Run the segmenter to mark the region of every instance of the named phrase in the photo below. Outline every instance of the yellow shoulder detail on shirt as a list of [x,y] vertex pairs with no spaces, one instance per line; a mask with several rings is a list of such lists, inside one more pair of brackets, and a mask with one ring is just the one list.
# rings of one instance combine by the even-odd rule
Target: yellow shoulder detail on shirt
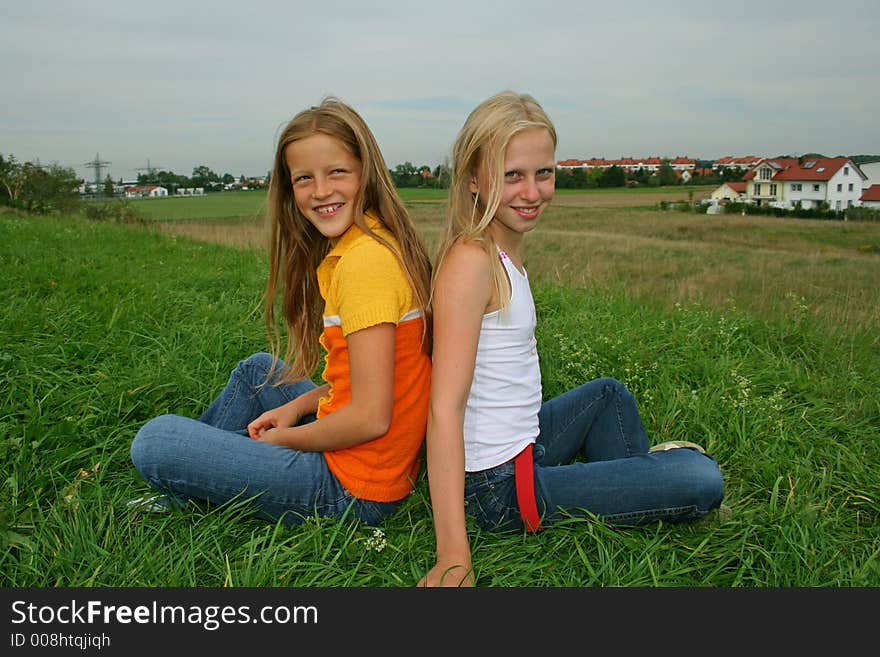
[[[355,331],[382,323],[397,323],[413,307],[413,295],[397,256],[390,250],[354,224],[343,236],[320,265],[318,271],[319,284],[325,300],[324,316],[338,316],[343,334],[347,335]],[[385,240],[395,249],[400,249],[394,238],[375,218],[368,214],[366,218],[371,229]]]

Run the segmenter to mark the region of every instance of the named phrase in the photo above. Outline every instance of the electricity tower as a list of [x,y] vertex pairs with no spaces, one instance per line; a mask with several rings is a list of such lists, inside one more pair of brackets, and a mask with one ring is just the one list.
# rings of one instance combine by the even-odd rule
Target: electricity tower
[[147,171],[147,182],[155,182],[155,175],[158,167],[151,166],[149,158],[147,161],[147,166],[134,169],[137,171]]
[[108,161],[102,161],[97,153],[94,160],[83,164],[83,166],[87,166],[93,168],[95,177],[94,180],[96,189],[96,193],[100,193],[102,183],[101,174],[102,168],[112,164]]

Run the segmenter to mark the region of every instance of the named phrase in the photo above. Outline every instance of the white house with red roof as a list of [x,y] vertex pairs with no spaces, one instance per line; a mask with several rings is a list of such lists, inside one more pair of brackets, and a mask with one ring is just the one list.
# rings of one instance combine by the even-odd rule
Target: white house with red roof
[[736,182],[730,181],[722,184],[712,192],[710,198],[717,202],[727,201],[742,202],[745,198],[747,183],[743,182]]
[[860,204],[866,177],[850,158],[844,157],[825,158],[821,157],[803,156],[799,158],[764,158],[743,176],[743,181],[747,184],[746,197],[755,204],[791,209],[799,204],[806,209],[818,207],[822,202],[827,203],[831,210],[840,211]]
[[880,160],[874,161],[864,162],[859,165],[860,169],[866,175],[867,180],[863,195],[860,197],[861,205],[872,208],[880,208]]
[[129,198],[148,197],[164,197],[168,196],[168,190],[164,187],[156,185],[143,185],[139,186],[126,187],[125,196]]
[[763,159],[761,157],[749,155],[740,157],[730,156],[726,156],[716,159],[713,163],[712,168],[719,172],[724,169],[733,170],[741,170],[745,171],[751,169]]
[[860,198],[861,205],[867,207],[880,209],[880,184],[874,184],[864,190],[864,192]]

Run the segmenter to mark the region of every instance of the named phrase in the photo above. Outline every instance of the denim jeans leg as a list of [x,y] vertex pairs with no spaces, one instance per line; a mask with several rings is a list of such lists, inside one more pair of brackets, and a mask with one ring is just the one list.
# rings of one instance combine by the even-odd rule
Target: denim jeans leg
[[614,459],[647,452],[650,444],[634,397],[621,381],[611,378],[599,378],[586,383],[544,403],[539,412],[539,436],[536,443],[541,447],[535,452],[542,465],[560,465],[569,463],[579,455],[590,461]]
[[[717,464],[713,458],[691,449],[678,449],[648,454],[650,443],[633,396],[621,382],[609,377],[591,381],[545,403],[539,413],[540,433],[535,450],[535,474],[538,505],[546,525],[569,515],[596,514],[612,524],[637,524],[662,519],[673,521],[695,519],[719,505],[723,497],[723,480]],[[572,462],[578,456],[586,460]]]
[[247,424],[264,412],[277,407],[316,387],[314,383],[308,378],[301,379],[292,384],[275,385],[279,380],[278,373],[283,365],[282,361],[278,361],[271,381],[266,382],[272,365],[272,355],[260,352],[240,361],[231,374],[228,382],[223,390],[198,420],[219,428],[235,431],[246,429]]
[[[178,504],[194,498],[220,505],[235,500],[248,502],[258,516],[295,525],[312,515],[357,518],[372,525],[397,508],[397,502],[376,502],[358,499],[345,489],[330,470],[321,452],[305,452],[254,440],[247,436],[246,425],[265,410],[277,407],[316,386],[308,379],[276,387],[270,383],[262,386],[271,365],[270,354],[256,354],[238,363],[224,390],[198,420],[176,415],[163,415],[150,420],[139,430],[132,443],[130,454],[135,467],[151,487],[168,495]],[[315,420],[313,414],[301,419],[300,424]]]
[[151,487],[170,496],[178,503],[193,499],[219,504],[235,501],[246,502],[257,516],[290,524],[298,524],[312,515],[341,518],[350,516],[373,525],[397,508],[396,502],[375,502],[357,499],[343,486],[329,469],[322,453],[296,450],[252,439],[240,433],[217,428],[194,419],[175,415],[163,415],[149,421],[140,429],[131,446],[131,458],[136,468]]
[[596,462],[580,462],[559,466],[536,466],[536,494],[539,498],[539,508],[544,507],[546,525],[565,517],[595,514],[611,524],[638,525],[657,520],[682,521],[697,519],[720,505],[724,495],[723,478],[715,459],[689,447]]

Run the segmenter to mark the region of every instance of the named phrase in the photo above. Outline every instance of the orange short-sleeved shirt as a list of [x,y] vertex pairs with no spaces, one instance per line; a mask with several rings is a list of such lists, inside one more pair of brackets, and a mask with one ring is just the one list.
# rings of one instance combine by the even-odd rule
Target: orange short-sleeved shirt
[[[350,403],[351,383],[346,335],[382,323],[396,324],[394,371],[394,403],[390,429],[384,436],[350,447],[323,452],[329,467],[345,487],[356,497],[376,501],[397,501],[410,493],[420,469],[420,450],[425,436],[430,388],[431,362],[422,345],[423,314],[415,304],[412,290],[394,253],[353,224],[343,235],[318,267],[317,274],[321,294],[325,302],[323,331],[320,340],[327,353],[323,377],[329,385],[329,394],[320,400],[317,412],[318,419]],[[373,214],[365,216],[368,227],[397,249],[398,243]]]

